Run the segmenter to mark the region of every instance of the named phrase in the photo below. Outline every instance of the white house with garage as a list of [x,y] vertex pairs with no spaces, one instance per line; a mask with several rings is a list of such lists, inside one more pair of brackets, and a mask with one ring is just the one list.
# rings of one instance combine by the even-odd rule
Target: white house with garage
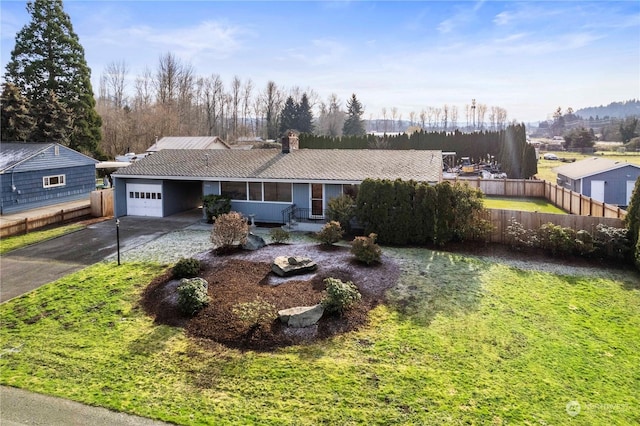
[[297,149],[297,139],[291,138],[290,143],[285,137],[282,149],[224,150],[180,149],[163,149],[112,174],[114,182],[116,217],[127,215],[163,217],[201,206],[203,196],[211,194],[228,196],[232,201],[232,209],[263,223],[287,223],[287,215],[323,221],[329,200],[343,193],[355,195],[361,182],[367,178],[412,180],[436,184],[442,180],[442,152],[434,150],[335,150]]
[[640,166],[631,163],[613,160],[601,157],[593,157],[557,167],[553,169],[557,174],[557,184],[563,187],[608,204],[624,207],[628,206],[632,195],[636,180],[640,177]]

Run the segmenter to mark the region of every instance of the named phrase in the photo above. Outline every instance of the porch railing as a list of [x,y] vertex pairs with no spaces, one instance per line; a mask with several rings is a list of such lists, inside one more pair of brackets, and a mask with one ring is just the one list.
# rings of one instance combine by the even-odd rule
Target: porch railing
[[283,218],[283,222],[288,225],[296,224],[294,223],[298,222],[313,223],[313,222],[322,223],[326,221],[327,210],[323,210],[321,215],[312,215],[312,208],[302,208],[297,206],[293,204],[282,211]]

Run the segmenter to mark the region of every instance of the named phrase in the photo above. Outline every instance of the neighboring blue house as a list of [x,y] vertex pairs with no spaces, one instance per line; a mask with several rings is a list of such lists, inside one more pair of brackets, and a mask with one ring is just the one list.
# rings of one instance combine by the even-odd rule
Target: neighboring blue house
[[414,180],[436,184],[442,180],[442,151],[410,150],[314,150],[283,146],[283,150],[276,149],[228,150],[162,150],[112,174],[115,190],[115,215],[166,216],[201,206],[203,194],[228,195],[232,200],[232,209],[248,216],[253,215],[256,222],[275,223],[286,223],[285,215],[295,211],[297,218],[324,219],[329,200],[343,193],[355,194],[360,183],[367,178]]
[[553,169],[557,174],[557,184],[560,186],[608,204],[615,205],[625,208],[629,204],[636,181],[640,176],[640,166],[634,164],[598,157],[594,157],[560,166]]
[[96,189],[96,160],[69,148],[57,143],[10,143],[0,142],[0,214],[9,214],[43,206],[89,198],[91,191]]

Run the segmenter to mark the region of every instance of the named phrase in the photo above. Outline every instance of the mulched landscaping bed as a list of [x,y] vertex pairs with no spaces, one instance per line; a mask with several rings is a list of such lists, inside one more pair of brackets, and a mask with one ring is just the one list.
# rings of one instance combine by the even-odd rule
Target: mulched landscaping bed
[[[170,270],[149,284],[143,294],[141,304],[147,313],[158,323],[184,327],[190,336],[202,339],[209,339],[233,348],[259,350],[271,350],[279,347],[310,342],[353,330],[366,325],[368,311],[383,301],[386,290],[394,286],[400,274],[399,266],[391,259],[383,256],[382,263],[369,267],[357,262],[346,247],[327,247],[316,244],[268,245],[257,251],[249,252],[243,251],[226,255],[217,255],[213,252],[202,253],[199,257],[204,267],[199,276],[207,280],[210,304],[192,318],[186,318],[178,311],[176,303],[176,291],[179,281],[173,280]],[[272,304],[279,310],[299,306],[310,306],[319,303],[323,297],[324,279],[330,277],[352,281],[362,294],[362,301],[342,315],[325,313],[317,325],[304,328],[289,328],[278,320],[254,330],[242,322],[231,310],[235,304],[254,301],[258,297]],[[318,269],[313,273],[286,278],[279,277],[271,272],[271,261],[278,256],[302,256],[311,258],[318,263]]]

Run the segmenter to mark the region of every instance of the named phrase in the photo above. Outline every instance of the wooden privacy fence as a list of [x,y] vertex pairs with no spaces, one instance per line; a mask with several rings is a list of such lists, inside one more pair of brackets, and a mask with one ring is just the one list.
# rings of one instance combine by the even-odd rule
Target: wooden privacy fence
[[608,218],[624,219],[626,211],[618,207],[604,203],[544,180],[506,179],[458,178],[454,179],[443,179],[452,183],[459,182],[466,183],[471,187],[480,189],[485,195],[493,196],[544,198],[556,206],[574,215]]
[[91,215],[94,217],[109,217],[114,215],[113,189],[105,189],[91,192],[90,200],[91,204]]
[[113,216],[113,190],[103,190],[101,191],[93,191],[90,196],[90,201],[85,205],[77,206],[69,208],[52,211],[38,216],[30,215],[26,211],[24,218],[8,221],[0,226],[0,237],[7,237],[22,234],[50,225],[67,222],[73,220],[89,216],[98,217],[106,217]]
[[26,233],[49,225],[66,222],[71,220],[88,216],[91,214],[91,206],[88,204],[81,206],[75,207],[52,212],[39,216],[28,216],[22,219],[5,223],[0,227],[0,237],[6,237]]
[[512,218],[526,229],[536,230],[546,223],[552,223],[566,228],[570,228],[576,231],[583,230],[587,231],[593,236],[599,223],[600,224],[618,228],[624,228],[623,220],[618,218],[587,216],[531,212],[511,210],[488,209],[487,218],[493,226],[493,230],[490,237],[491,242],[501,243],[505,244],[509,242],[507,234],[507,228]]

